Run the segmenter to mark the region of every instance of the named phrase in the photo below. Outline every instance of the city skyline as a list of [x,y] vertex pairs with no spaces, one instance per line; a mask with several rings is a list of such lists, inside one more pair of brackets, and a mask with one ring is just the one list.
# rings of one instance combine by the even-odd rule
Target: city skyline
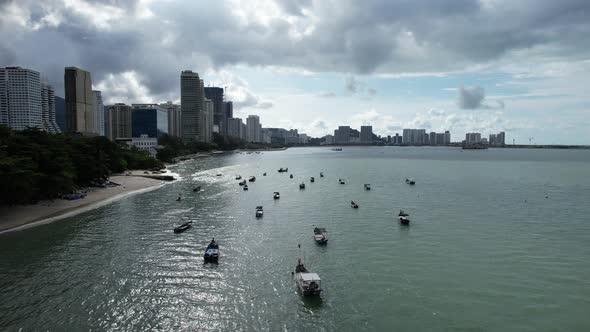
[[341,6],[335,3],[270,1],[255,5],[244,2],[223,1],[212,4],[189,1],[130,1],[109,2],[81,0],[73,2],[52,1],[39,6],[32,0],[10,1],[0,3],[0,37],[4,41],[0,56],[1,66],[18,65],[44,73],[58,96],[64,96],[59,80],[64,66],[76,66],[91,71],[95,90],[102,91],[104,104],[178,102],[180,97],[175,73],[189,67],[208,79],[206,84],[223,88],[233,103],[234,116],[244,119],[250,114],[259,114],[270,127],[297,128],[313,136],[324,135],[343,122],[355,126],[372,125],[375,133],[382,135],[392,134],[402,128],[421,128],[437,132],[448,129],[460,136],[472,131],[503,132],[518,143],[559,144],[586,144],[590,143],[587,91],[590,70],[588,48],[581,44],[590,29],[584,16],[590,5],[587,1],[561,1],[557,7],[551,3],[469,0],[459,2],[419,1],[410,3],[373,0],[366,4],[348,2]]

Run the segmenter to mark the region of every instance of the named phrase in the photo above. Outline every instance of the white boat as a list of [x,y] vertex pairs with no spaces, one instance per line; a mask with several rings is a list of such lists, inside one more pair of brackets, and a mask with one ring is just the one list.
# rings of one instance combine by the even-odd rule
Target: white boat
[[317,244],[327,244],[328,240],[326,233],[327,233],[325,228],[320,228],[316,227],[314,230],[314,234],[313,237]]
[[278,199],[280,199],[280,193],[278,192],[274,192],[273,197],[275,200]]
[[259,218],[263,216],[263,207],[261,206],[257,206],[256,208],[256,212],[255,214],[257,218]]
[[321,280],[318,274],[307,271],[307,270],[303,265],[299,257],[298,262],[296,267],[295,280],[298,288],[304,296],[320,296],[322,290],[321,287]]

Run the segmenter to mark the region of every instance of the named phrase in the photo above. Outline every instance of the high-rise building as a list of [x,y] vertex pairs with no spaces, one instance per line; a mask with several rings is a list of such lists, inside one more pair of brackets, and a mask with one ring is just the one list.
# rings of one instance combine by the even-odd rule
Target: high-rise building
[[224,105],[224,89],[220,87],[205,87],[204,89],[205,97],[213,102],[214,116],[213,123],[219,127],[219,134],[226,135],[227,131],[227,120],[226,111]]
[[61,97],[57,96],[55,96],[54,101],[55,99],[55,104],[56,122],[60,130],[63,132],[66,130],[66,122],[65,103],[65,99]]
[[373,141],[373,137],[372,126],[361,126],[360,137],[360,142],[365,144],[370,143]]
[[240,138],[242,137],[241,132],[243,123],[241,118],[229,118],[228,121],[227,135],[233,137]]
[[324,137],[324,144],[329,145],[334,144],[334,136],[332,135],[327,135],[325,136]]
[[93,100],[91,74],[87,71],[74,67],[66,67],[64,77],[66,112],[66,132],[94,133],[94,118],[92,100]]
[[116,104],[107,106],[106,117],[106,134],[108,138],[112,141],[123,138],[132,138],[132,110],[131,106],[121,103]]
[[199,77],[198,73],[187,70],[181,72],[181,113],[182,119],[181,134],[182,140],[186,143],[203,141],[201,130],[203,126],[201,117],[204,110],[204,99],[205,97],[203,81]]
[[448,131],[445,131],[444,136],[444,144],[447,145],[451,143],[451,136],[450,131],[446,130]]
[[426,133],[425,129],[403,129],[403,144],[408,145],[421,145],[425,144],[426,138]]
[[101,136],[105,136],[105,127],[104,108],[101,91],[93,90],[92,92],[93,96],[93,100],[92,104],[93,106],[93,110],[92,114],[93,118],[91,132],[97,134]]
[[205,99],[205,105],[203,113],[202,126],[202,141],[208,143],[212,142],[213,138],[214,116],[214,105],[212,101],[208,99]]
[[240,139],[244,141],[248,141],[248,128],[246,124],[244,123],[241,124]]
[[337,130],[335,130],[334,135],[334,139],[336,144],[346,144],[350,142],[351,138],[351,130],[350,126],[339,126]]
[[481,143],[482,139],[481,138],[481,134],[479,133],[466,133],[465,139],[465,143],[472,144]]
[[168,114],[166,110],[155,104],[132,104],[132,137],[136,138],[142,135],[146,135],[153,138],[159,138],[169,133],[168,122]]
[[225,112],[225,116],[226,124],[228,119],[233,118],[233,102],[231,101],[226,101],[223,103]]
[[3,124],[15,130],[23,130],[29,128],[35,128],[44,129],[43,116],[43,105],[42,100],[43,94],[40,77],[40,73],[36,71],[19,67],[7,67],[5,68],[0,68],[0,124]]
[[402,136],[398,135],[400,134],[398,133],[397,132],[393,138],[393,144],[400,145],[404,144],[403,143],[403,139]]
[[257,142],[255,143],[261,142],[261,129],[260,120],[258,116],[256,115],[249,115],[247,118],[246,127],[247,125],[247,140],[250,142]]
[[44,129],[49,132],[53,133],[57,133],[61,132],[61,128],[57,125],[56,114],[56,107],[54,90],[52,86],[46,83],[42,83],[42,116]]
[[163,103],[158,106],[168,111],[168,135],[175,137],[181,137],[181,106],[177,104],[173,104],[170,100],[166,103]]

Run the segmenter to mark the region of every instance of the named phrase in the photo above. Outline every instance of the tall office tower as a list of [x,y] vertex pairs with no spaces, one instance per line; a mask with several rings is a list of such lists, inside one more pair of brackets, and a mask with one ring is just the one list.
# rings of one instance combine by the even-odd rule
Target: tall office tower
[[360,142],[363,143],[370,143],[373,141],[373,137],[372,126],[361,126],[360,137]]
[[132,138],[132,110],[131,106],[121,103],[116,104],[107,106],[106,117],[106,133],[108,138],[112,141],[121,138]]
[[505,145],[505,132],[501,132],[496,135],[496,145],[503,146]]
[[334,135],[335,143],[338,144],[345,144],[350,142],[351,130],[350,126],[339,126],[337,130],[335,130]]
[[224,106],[224,89],[220,87],[204,87],[205,97],[213,102],[214,116],[213,124],[218,126],[220,134],[226,135],[227,119],[226,112]]
[[261,141],[260,136],[261,126],[259,117],[256,115],[249,115],[247,118],[247,124],[246,122],[247,130],[247,140],[250,142],[259,142]]
[[182,140],[186,143],[203,141],[201,132],[202,126],[202,121],[201,117],[204,109],[204,98],[205,98],[203,81],[199,77],[198,73],[187,70],[181,72],[180,82],[181,88],[181,134]]
[[446,145],[451,143],[451,136],[450,131],[445,131],[444,136],[444,144]]
[[231,101],[225,101],[223,104],[225,114],[226,132],[227,135],[228,126],[229,124],[229,119],[233,118],[233,102]]
[[105,136],[105,128],[104,107],[101,92],[102,91],[92,90],[93,98],[93,103],[92,101],[93,109],[92,115],[93,117],[93,127],[91,132],[101,136]]
[[210,144],[213,140],[214,115],[214,105],[212,101],[208,99],[205,99],[205,105],[203,113],[202,126],[202,141]]
[[168,135],[175,137],[181,137],[181,106],[177,104],[173,104],[170,100],[169,102],[160,104],[160,107],[168,111],[168,126],[169,130]]
[[61,132],[60,128],[57,123],[56,116],[56,110],[55,95],[53,87],[50,85],[42,82],[42,117],[45,130],[52,133],[59,133]]
[[64,82],[66,110],[66,132],[92,133],[94,128],[94,121],[92,99],[93,101],[91,74],[87,71],[74,67],[65,67]]
[[15,130],[23,130],[29,128],[34,128],[45,129],[43,121],[43,107],[42,99],[43,93],[40,78],[40,73],[36,71],[19,67],[7,67],[5,68],[0,68],[0,124],[3,124]]

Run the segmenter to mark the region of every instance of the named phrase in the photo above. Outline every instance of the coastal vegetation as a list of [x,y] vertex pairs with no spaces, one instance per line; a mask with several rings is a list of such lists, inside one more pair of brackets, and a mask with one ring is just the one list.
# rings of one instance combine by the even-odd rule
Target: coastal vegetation
[[147,152],[133,147],[124,147],[110,141],[104,137],[89,137],[78,135],[52,134],[35,129],[30,129],[22,131],[14,131],[4,126],[0,126],[0,205],[33,203],[39,200],[56,198],[62,194],[71,192],[95,182],[107,179],[111,173],[119,173],[129,169],[142,169],[163,168],[163,163],[150,156]]

